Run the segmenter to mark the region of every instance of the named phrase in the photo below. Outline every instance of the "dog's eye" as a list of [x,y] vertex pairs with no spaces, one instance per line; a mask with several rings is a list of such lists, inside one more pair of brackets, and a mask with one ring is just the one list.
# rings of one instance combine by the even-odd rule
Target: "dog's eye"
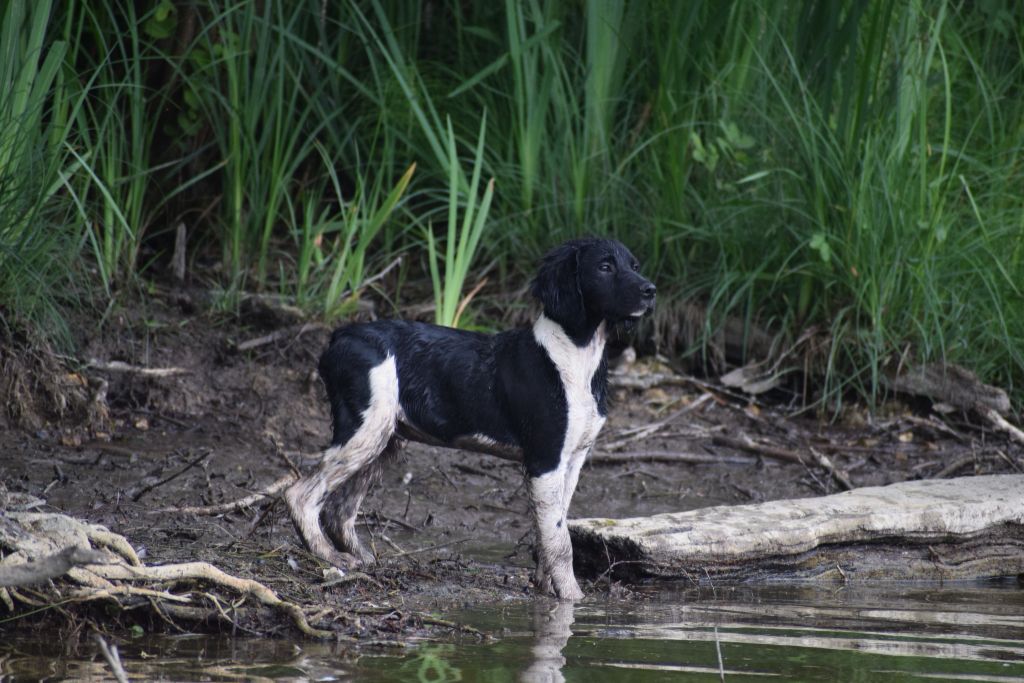
[[633,262],[632,267],[633,271],[635,272],[639,272],[640,268],[640,266],[639,262]]
[[614,268],[613,264],[609,262],[602,262],[598,267],[600,272],[608,273],[613,272]]

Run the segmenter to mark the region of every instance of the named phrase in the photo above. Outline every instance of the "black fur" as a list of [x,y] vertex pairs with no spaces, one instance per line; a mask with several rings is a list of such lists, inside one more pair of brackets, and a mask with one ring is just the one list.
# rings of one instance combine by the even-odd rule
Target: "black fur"
[[[522,461],[529,475],[538,476],[556,468],[566,426],[566,401],[557,370],[545,351],[537,344],[529,327],[491,335],[408,321],[388,320],[346,326],[335,331],[318,367],[331,403],[335,446],[346,442],[361,423],[361,414],[370,402],[367,372],[392,354],[396,359],[400,383],[400,403],[407,420],[400,422],[398,433],[405,438],[432,444],[474,450]],[[637,272],[640,266],[629,250],[617,241],[593,238],[570,241],[548,252],[531,286],[531,293],[542,303],[545,316],[559,324],[579,347],[587,345],[602,322],[613,324],[634,318],[636,312],[652,310],[656,287]],[[602,362],[590,385],[602,415],[606,415],[607,364]],[[493,448],[469,441],[476,434],[495,441]]]

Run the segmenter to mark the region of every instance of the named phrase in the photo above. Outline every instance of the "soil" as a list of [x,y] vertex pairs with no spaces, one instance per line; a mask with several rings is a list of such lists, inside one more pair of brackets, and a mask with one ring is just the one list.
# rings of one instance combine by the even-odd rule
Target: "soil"
[[[127,537],[148,564],[205,560],[231,573],[263,582],[288,598],[344,611],[351,618],[344,628],[350,636],[374,638],[421,632],[431,621],[423,615],[470,605],[528,599],[536,594],[531,583],[531,528],[518,465],[487,456],[410,444],[385,469],[383,477],[363,505],[361,530],[379,560],[360,579],[325,587],[325,566],[304,551],[281,502],[273,498],[237,512],[208,516],[161,511],[166,508],[226,503],[258,491],[295,468],[308,467],[331,438],[325,396],[314,369],[330,331],[258,304],[239,317],[218,313],[196,294],[157,292],[144,303],[112,314],[97,336],[82,341],[77,361],[33,365],[51,373],[46,402],[30,395],[34,384],[23,377],[8,409],[8,428],[0,432],[0,478],[10,490],[44,498],[50,509],[101,524]],[[972,422],[968,414],[933,414],[927,404],[891,402],[871,413],[859,405],[846,408],[838,420],[826,422],[785,402],[793,397],[780,391],[759,400],[728,390],[716,382],[675,374],[674,379],[643,390],[615,387],[610,417],[598,441],[595,460],[584,468],[570,514],[575,517],[623,517],[836,492],[838,483],[823,470],[721,445],[722,435],[792,452],[825,454],[857,486],[885,484],[917,478],[1024,470],[1024,449]],[[181,372],[162,377],[102,368],[110,360],[148,368],[177,368]],[[643,358],[619,371],[640,378],[667,371],[661,363]],[[585,592],[632,596],[630,589],[601,579],[583,584]],[[294,633],[286,621],[259,625],[260,632]],[[601,453],[626,454],[627,462],[601,463]],[[242,352],[238,345],[268,335],[275,338]],[[668,454],[686,454],[693,462],[667,462]],[[55,399],[62,385],[77,401]],[[657,423],[660,428],[636,434],[636,428]],[[160,627],[152,617],[145,627]]]

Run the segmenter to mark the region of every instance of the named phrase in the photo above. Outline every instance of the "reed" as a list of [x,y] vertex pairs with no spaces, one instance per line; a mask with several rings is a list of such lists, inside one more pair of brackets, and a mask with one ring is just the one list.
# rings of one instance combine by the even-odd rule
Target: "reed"
[[[51,5],[12,0],[5,11],[0,83],[19,96],[2,101],[0,151],[4,209],[0,240],[5,311],[30,310],[29,293],[55,290],[23,284],[45,272],[69,274],[87,291],[94,276],[65,267],[84,253],[106,298],[117,298],[117,283],[150,275],[138,256],[145,247],[160,251],[163,227],[189,215],[193,259],[218,253],[227,290],[274,289],[318,316],[348,316],[368,279],[402,254],[402,278],[434,287],[436,320],[455,325],[475,268],[490,262],[507,290],[521,285],[546,247],[580,233],[616,235],[639,253],[667,299],[700,301],[709,311],[700,338],[683,354],[704,354],[728,317],[773,329],[782,345],[815,338],[805,361],[826,377],[807,400],[835,410],[851,395],[877,400],[881,375],[906,362],[957,361],[1020,395],[1024,376],[1024,207],[1022,203],[1024,8],[1011,0],[968,6],[946,0],[665,2],[561,1],[407,3],[400,0],[277,3],[204,1],[187,7],[162,2],[140,17],[121,0]],[[43,236],[24,228],[43,214],[65,225]]]

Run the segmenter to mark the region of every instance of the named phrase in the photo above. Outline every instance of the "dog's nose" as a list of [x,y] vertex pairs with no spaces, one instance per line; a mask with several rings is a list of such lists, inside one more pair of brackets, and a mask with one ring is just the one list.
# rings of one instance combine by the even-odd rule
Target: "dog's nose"
[[642,296],[646,299],[653,299],[656,294],[656,287],[652,283],[648,283],[642,287],[641,292]]

